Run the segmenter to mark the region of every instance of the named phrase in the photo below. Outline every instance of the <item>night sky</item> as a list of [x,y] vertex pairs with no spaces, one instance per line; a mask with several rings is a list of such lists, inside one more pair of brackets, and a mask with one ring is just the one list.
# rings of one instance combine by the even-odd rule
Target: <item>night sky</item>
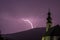
[[60,24],[60,0],[0,0],[0,29],[2,30],[2,34],[8,34],[18,32],[27,30],[31,29],[31,25],[29,23],[25,22],[22,20],[20,19],[27,19],[31,21],[34,27],[34,28],[45,27],[46,27],[46,22],[47,14],[50,7],[50,10],[53,24],[53,26],[59,24]]

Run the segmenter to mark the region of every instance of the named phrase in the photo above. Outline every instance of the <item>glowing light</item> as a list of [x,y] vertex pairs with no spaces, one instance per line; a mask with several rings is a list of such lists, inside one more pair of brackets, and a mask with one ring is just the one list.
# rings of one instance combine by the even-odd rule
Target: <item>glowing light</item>
[[33,27],[33,25],[31,21],[27,19],[21,19],[24,21],[28,22],[31,26],[32,29]]

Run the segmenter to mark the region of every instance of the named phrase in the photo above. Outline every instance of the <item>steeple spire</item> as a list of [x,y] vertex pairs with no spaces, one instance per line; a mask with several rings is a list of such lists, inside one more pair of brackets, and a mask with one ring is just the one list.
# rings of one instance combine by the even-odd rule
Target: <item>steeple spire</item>
[[[49,8],[48,13],[47,20],[46,27],[46,31],[47,33],[50,28],[51,28],[52,24],[52,20],[50,10]],[[50,40],[50,36],[46,36],[48,35],[44,36],[43,35],[42,40]]]
[[47,20],[46,32],[49,30],[52,25],[52,20],[50,10],[49,8]]

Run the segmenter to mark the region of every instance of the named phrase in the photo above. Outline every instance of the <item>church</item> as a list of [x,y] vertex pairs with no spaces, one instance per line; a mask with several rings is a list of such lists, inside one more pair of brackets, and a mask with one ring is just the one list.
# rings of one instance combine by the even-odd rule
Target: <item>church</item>
[[46,31],[44,32],[47,32],[43,35],[42,36],[42,40],[60,40],[60,25],[55,25],[57,26],[52,27],[52,20],[50,11],[49,9],[47,20],[46,27]]

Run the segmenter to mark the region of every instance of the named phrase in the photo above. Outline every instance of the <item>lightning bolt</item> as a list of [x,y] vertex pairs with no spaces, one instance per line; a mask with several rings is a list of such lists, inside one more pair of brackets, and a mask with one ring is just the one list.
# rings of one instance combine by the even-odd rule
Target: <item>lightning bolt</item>
[[22,19],[23,21],[28,22],[31,26],[32,29],[33,27],[33,25],[31,21],[27,19]]

